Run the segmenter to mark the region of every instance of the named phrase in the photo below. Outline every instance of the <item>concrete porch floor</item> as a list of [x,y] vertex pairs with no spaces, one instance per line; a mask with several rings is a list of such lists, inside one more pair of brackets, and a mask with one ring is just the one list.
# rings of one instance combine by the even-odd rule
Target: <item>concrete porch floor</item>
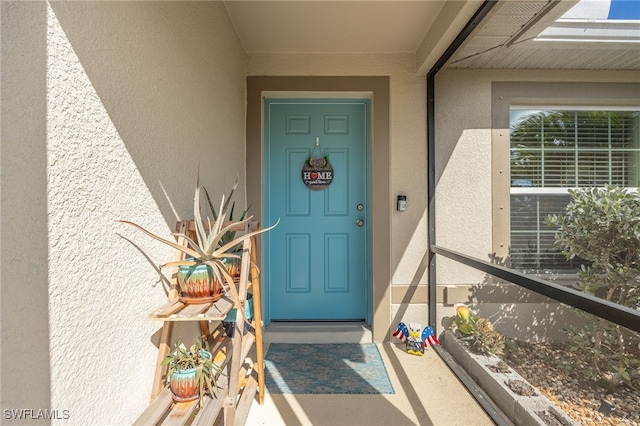
[[[384,395],[322,395],[314,394],[298,395],[266,394],[264,404],[260,406],[256,400],[250,410],[246,425],[364,425],[368,426],[415,425],[451,425],[478,426],[495,424],[433,349],[427,349],[422,357],[406,354],[403,345],[387,343],[378,345],[396,394]],[[343,343],[347,342],[360,343],[367,340],[367,330],[358,325],[340,324],[314,325],[305,324],[301,325],[279,325],[265,328],[265,351],[267,358],[269,344],[275,342],[287,343],[291,339],[303,343]],[[298,327],[298,329],[283,331],[283,327]]]

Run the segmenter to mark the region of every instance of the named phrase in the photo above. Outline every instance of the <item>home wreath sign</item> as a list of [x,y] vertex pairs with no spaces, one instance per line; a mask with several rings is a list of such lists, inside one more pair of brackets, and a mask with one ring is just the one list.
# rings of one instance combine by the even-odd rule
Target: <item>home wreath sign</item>
[[328,160],[328,156],[324,155],[323,151],[320,147],[319,137],[316,138],[315,146],[311,154],[304,163],[301,174],[303,182],[310,190],[325,190],[331,183],[334,176],[332,167]]

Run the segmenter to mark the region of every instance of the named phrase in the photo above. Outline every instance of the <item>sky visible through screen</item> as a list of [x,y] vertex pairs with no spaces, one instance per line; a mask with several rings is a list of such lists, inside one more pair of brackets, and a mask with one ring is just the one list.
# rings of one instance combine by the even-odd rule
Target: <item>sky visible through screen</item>
[[609,12],[608,17],[609,20],[640,20],[640,1],[634,0],[611,0]]

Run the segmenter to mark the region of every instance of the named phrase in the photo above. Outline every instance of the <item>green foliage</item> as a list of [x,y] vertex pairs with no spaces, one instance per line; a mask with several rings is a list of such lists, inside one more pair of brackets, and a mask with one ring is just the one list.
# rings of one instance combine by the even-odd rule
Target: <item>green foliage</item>
[[[591,262],[581,266],[576,287],[587,293],[636,309],[640,308],[640,194],[616,187],[606,186],[602,188],[587,188],[569,191],[572,197],[564,216],[555,215],[548,218],[548,224],[559,227],[555,237],[555,244],[568,259],[579,257]],[[639,362],[628,359],[626,349],[631,335],[625,330],[602,319],[594,321],[590,317],[585,319],[585,326],[579,330],[568,330],[571,347],[591,362],[591,368],[580,370],[596,378],[607,381],[614,379],[628,383],[638,375]]]
[[548,224],[558,226],[555,244],[569,260],[578,256],[592,263],[588,266],[582,265],[578,278],[577,287],[586,292],[629,307],[636,308],[640,307],[640,292],[638,286],[640,282],[640,194],[616,187],[607,186],[603,188],[569,190],[572,197],[564,216],[556,215],[548,217]]
[[188,350],[181,342],[178,338],[173,351],[168,354],[162,362],[162,365],[169,365],[167,376],[169,378],[174,371],[182,371],[192,369],[196,369],[196,380],[199,390],[200,405],[202,405],[204,395],[208,393],[214,396],[217,388],[216,377],[223,372],[220,367],[213,362],[208,341],[205,336],[200,336]]
[[[570,358],[559,360],[558,366],[566,371],[569,371],[591,381],[598,382],[605,387],[612,388],[622,383],[630,387],[637,387],[640,382],[640,359],[637,355],[638,351],[634,347],[638,341],[638,336],[627,330],[613,325],[607,322],[601,323],[587,314],[582,314],[585,318],[584,325],[580,328],[569,328],[565,330],[569,338],[568,343]],[[594,363],[597,359],[597,368],[594,368]],[[597,338],[600,343],[596,346]]]
[[468,341],[472,349],[483,354],[491,354],[500,355],[504,352],[505,344],[505,340],[503,335],[494,329],[493,324],[487,319],[481,318],[465,306],[459,306],[451,327],[452,331],[462,340]]
[[616,187],[607,186],[600,188],[569,190],[573,200],[568,204],[565,216],[557,215],[548,217],[548,224],[558,226],[555,244],[569,260],[578,256],[592,263],[587,266],[583,265],[578,273],[578,282],[576,286],[583,291],[632,308],[640,307],[640,292],[638,286],[640,282],[640,194]]
[[640,255],[640,194],[618,187],[606,186],[602,188],[588,188],[569,191],[572,197],[564,215],[553,215],[548,218],[548,224],[559,226],[555,244],[568,258],[579,257],[593,262],[593,267],[605,272],[619,272],[619,267],[634,268],[638,272]]
[[477,328],[476,324],[479,318],[479,317],[465,306],[459,306],[456,311],[458,311],[456,315],[453,319],[453,323],[451,328],[453,332],[456,332],[464,336],[472,336],[475,332]]

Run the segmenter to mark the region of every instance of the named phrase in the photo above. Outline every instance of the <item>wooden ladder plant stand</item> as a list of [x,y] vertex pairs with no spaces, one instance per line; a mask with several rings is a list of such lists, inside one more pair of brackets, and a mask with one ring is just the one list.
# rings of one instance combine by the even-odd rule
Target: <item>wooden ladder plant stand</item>
[[[149,319],[163,322],[150,404],[134,424],[141,425],[205,425],[222,424],[227,425],[244,424],[256,393],[260,404],[264,403],[264,362],[261,305],[261,288],[257,263],[256,236],[244,240],[240,274],[237,286],[242,306],[237,306],[233,299],[227,295],[215,302],[202,304],[186,304],[178,300],[177,273],[172,276],[167,303],[157,308],[149,315]],[[161,363],[172,349],[171,341],[173,326],[176,321],[199,322],[201,334],[208,337],[214,362],[222,368],[225,376],[218,376],[217,397],[206,396],[201,408],[198,400],[180,403],[174,402],[167,381],[168,366]],[[237,320],[232,337],[225,336],[221,323],[232,308],[244,309],[248,289],[252,290],[254,309],[252,325],[253,331],[246,329],[244,321]],[[178,235],[187,235],[195,240],[195,225],[193,221],[179,221],[177,225]],[[255,343],[256,362],[251,365],[245,365],[244,361]],[[251,222],[246,228],[232,229],[238,232],[247,232],[259,229],[257,222]],[[186,246],[186,238],[178,236],[178,243]],[[178,260],[184,259],[184,254],[180,251]],[[210,323],[215,325],[211,331]]]

